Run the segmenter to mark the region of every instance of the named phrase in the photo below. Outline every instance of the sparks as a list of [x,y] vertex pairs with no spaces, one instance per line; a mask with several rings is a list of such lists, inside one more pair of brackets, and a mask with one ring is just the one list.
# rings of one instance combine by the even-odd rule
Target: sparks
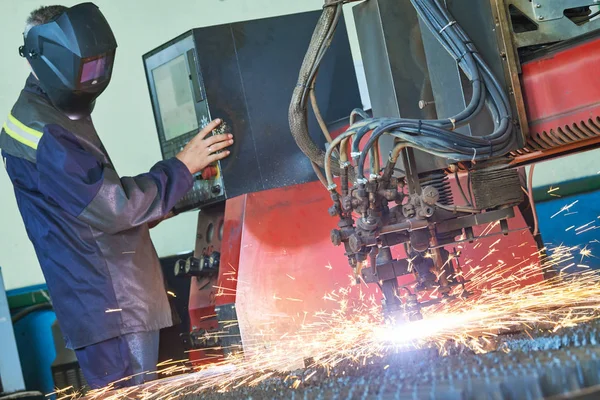
[[576,201],[570,204],[565,206],[558,211],[558,212],[551,216],[551,218],[553,218],[562,213],[566,211],[570,211],[571,207],[578,203],[579,200],[576,200]]
[[[289,316],[273,316],[258,333],[245,339],[262,350],[242,355],[235,352],[225,358],[216,354],[205,356],[207,360],[214,360],[213,365],[197,367],[184,360],[174,361],[170,360],[159,365],[161,376],[190,370],[194,373],[153,382],[143,387],[115,390],[115,385],[88,394],[88,398],[114,400],[125,397],[146,400],[164,398],[177,399],[192,393],[201,395],[204,391],[225,392],[241,386],[254,386],[267,379],[289,370],[291,365],[304,365],[308,354],[311,358],[306,377],[289,375],[285,382],[293,388],[298,388],[316,374],[318,368],[328,371],[342,362],[350,362],[358,366],[371,364],[373,359],[403,350],[430,347],[438,348],[441,354],[447,354],[446,343],[450,341],[463,345],[478,354],[493,350],[494,337],[509,330],[520,329],[527,331],[540,326],[547,326],[549,330],[556,330],[598,318],[600,311],[600,274],[577,260],[592,256],[590,249],[560,245],[534,254],[511,265],[503,261],[490,260],[491,265],[487,269],[483,263],[469,263],[453,278],[464,278],[464,287],[472,296],[444,302],[423,309],[423,320],[392,325],[383,323],[380,301],[373,296],[361,294],[351,299],[351,287],[343,287],[324,294],[323,298],[336,307],[329,311],[320,311],[310,315],[298,312],[298,321],[302,320],[302,326],[283,334],[271,335],[273,324],[284,323]],[[558,276],[547,280],[542,279],[543,269],[559,269]],[[567,275],[560,271],[560,266],[566,265],[563,270],[576,266],[580,268],[579,272]],[[427,293],[418,293],[419,298],[434,299],[437,288]],[[450,294],[459,295],[464,289],[457,285]],[[226,337],[224,330],[214,337]],[[303,299],[285,298],[300,303]],[[232,326],[238,321],[224,321]],[[537,283],[523,284],[532,279]],[[273,298],[282,300],[274,294]]]
[[584,258],[592,256],[592,254],[591,250],[586,247],[588,246],[585,246],[580,252],[581,258],[581,262],[582,262]]

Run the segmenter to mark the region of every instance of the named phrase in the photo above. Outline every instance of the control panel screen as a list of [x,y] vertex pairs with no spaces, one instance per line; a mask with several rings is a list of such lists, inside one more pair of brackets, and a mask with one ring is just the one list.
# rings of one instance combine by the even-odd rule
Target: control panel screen
[[167,141],[193,131],[198,130],[199,127],[188,66],[185,54],[184,54],[156,68],[152,72],[156,90],[157,99],[165,137]]

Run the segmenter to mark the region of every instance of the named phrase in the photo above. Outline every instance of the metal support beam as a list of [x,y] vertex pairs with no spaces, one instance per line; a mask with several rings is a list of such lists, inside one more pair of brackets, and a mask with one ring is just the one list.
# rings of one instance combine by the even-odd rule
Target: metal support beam
[[600,20],[592,20],[582,24],[578,24],[568,18],[565,14],[565,10],[580,7],[595,6],[599,3],[594,0],[539,0],[535,1],[527,0],[504,0],[505,7],[514,7],[529,19],[536,25],[536,29],[523,32],[514,32],[514,42],[518,48],[557,42],[570,39],[596,30],[600,28]]

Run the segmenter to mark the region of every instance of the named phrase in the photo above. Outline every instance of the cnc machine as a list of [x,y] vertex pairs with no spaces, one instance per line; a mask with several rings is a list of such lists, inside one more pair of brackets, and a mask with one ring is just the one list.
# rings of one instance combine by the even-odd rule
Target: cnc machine
[[[224,352],[213,347],[248,351],[252,345],[243,338],[260,330],[274,314],[288,319],[268,333],[274,336],[301,324],[303,314],[322,309],[324,292],[353,283],[381,299],[383,316],[395,321],[421,318],[422,308],[440,301],[451,301],[453,288],[465,284],[456,274],[467,259],[481,259],[486,252],[473,243],[493,243],[500,237],[515,257],[529,255],[542,247],[523,166],[596,147],[600,141],[600,83],[594,68],[600,53],[600,25],[596,1],[458,0],[362,1],[346,11],[354,14],[372,109],[363,111],[342,13],[343,1],[327,0],[322,11],[192,30],[143,56],[163,155],[171,158],[210,118],[223,118],[237,140],[231,157],[199,173],[193,191],[178,205],[178,212],[200,209],[195,257],[178,262],[176,274],[191,278],[189,347],[190,357],[200,363],[223,358]],[[438,293],[420,301],[419,292]]]

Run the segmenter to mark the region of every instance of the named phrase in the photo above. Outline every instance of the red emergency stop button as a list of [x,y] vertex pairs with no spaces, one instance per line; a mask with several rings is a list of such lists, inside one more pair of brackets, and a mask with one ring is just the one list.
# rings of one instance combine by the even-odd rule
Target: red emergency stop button
[[213,166],[209,166],[202,170],[202,177],[204,180],[208,180],[212,179],[216,177],[218,173],[217,167]]

